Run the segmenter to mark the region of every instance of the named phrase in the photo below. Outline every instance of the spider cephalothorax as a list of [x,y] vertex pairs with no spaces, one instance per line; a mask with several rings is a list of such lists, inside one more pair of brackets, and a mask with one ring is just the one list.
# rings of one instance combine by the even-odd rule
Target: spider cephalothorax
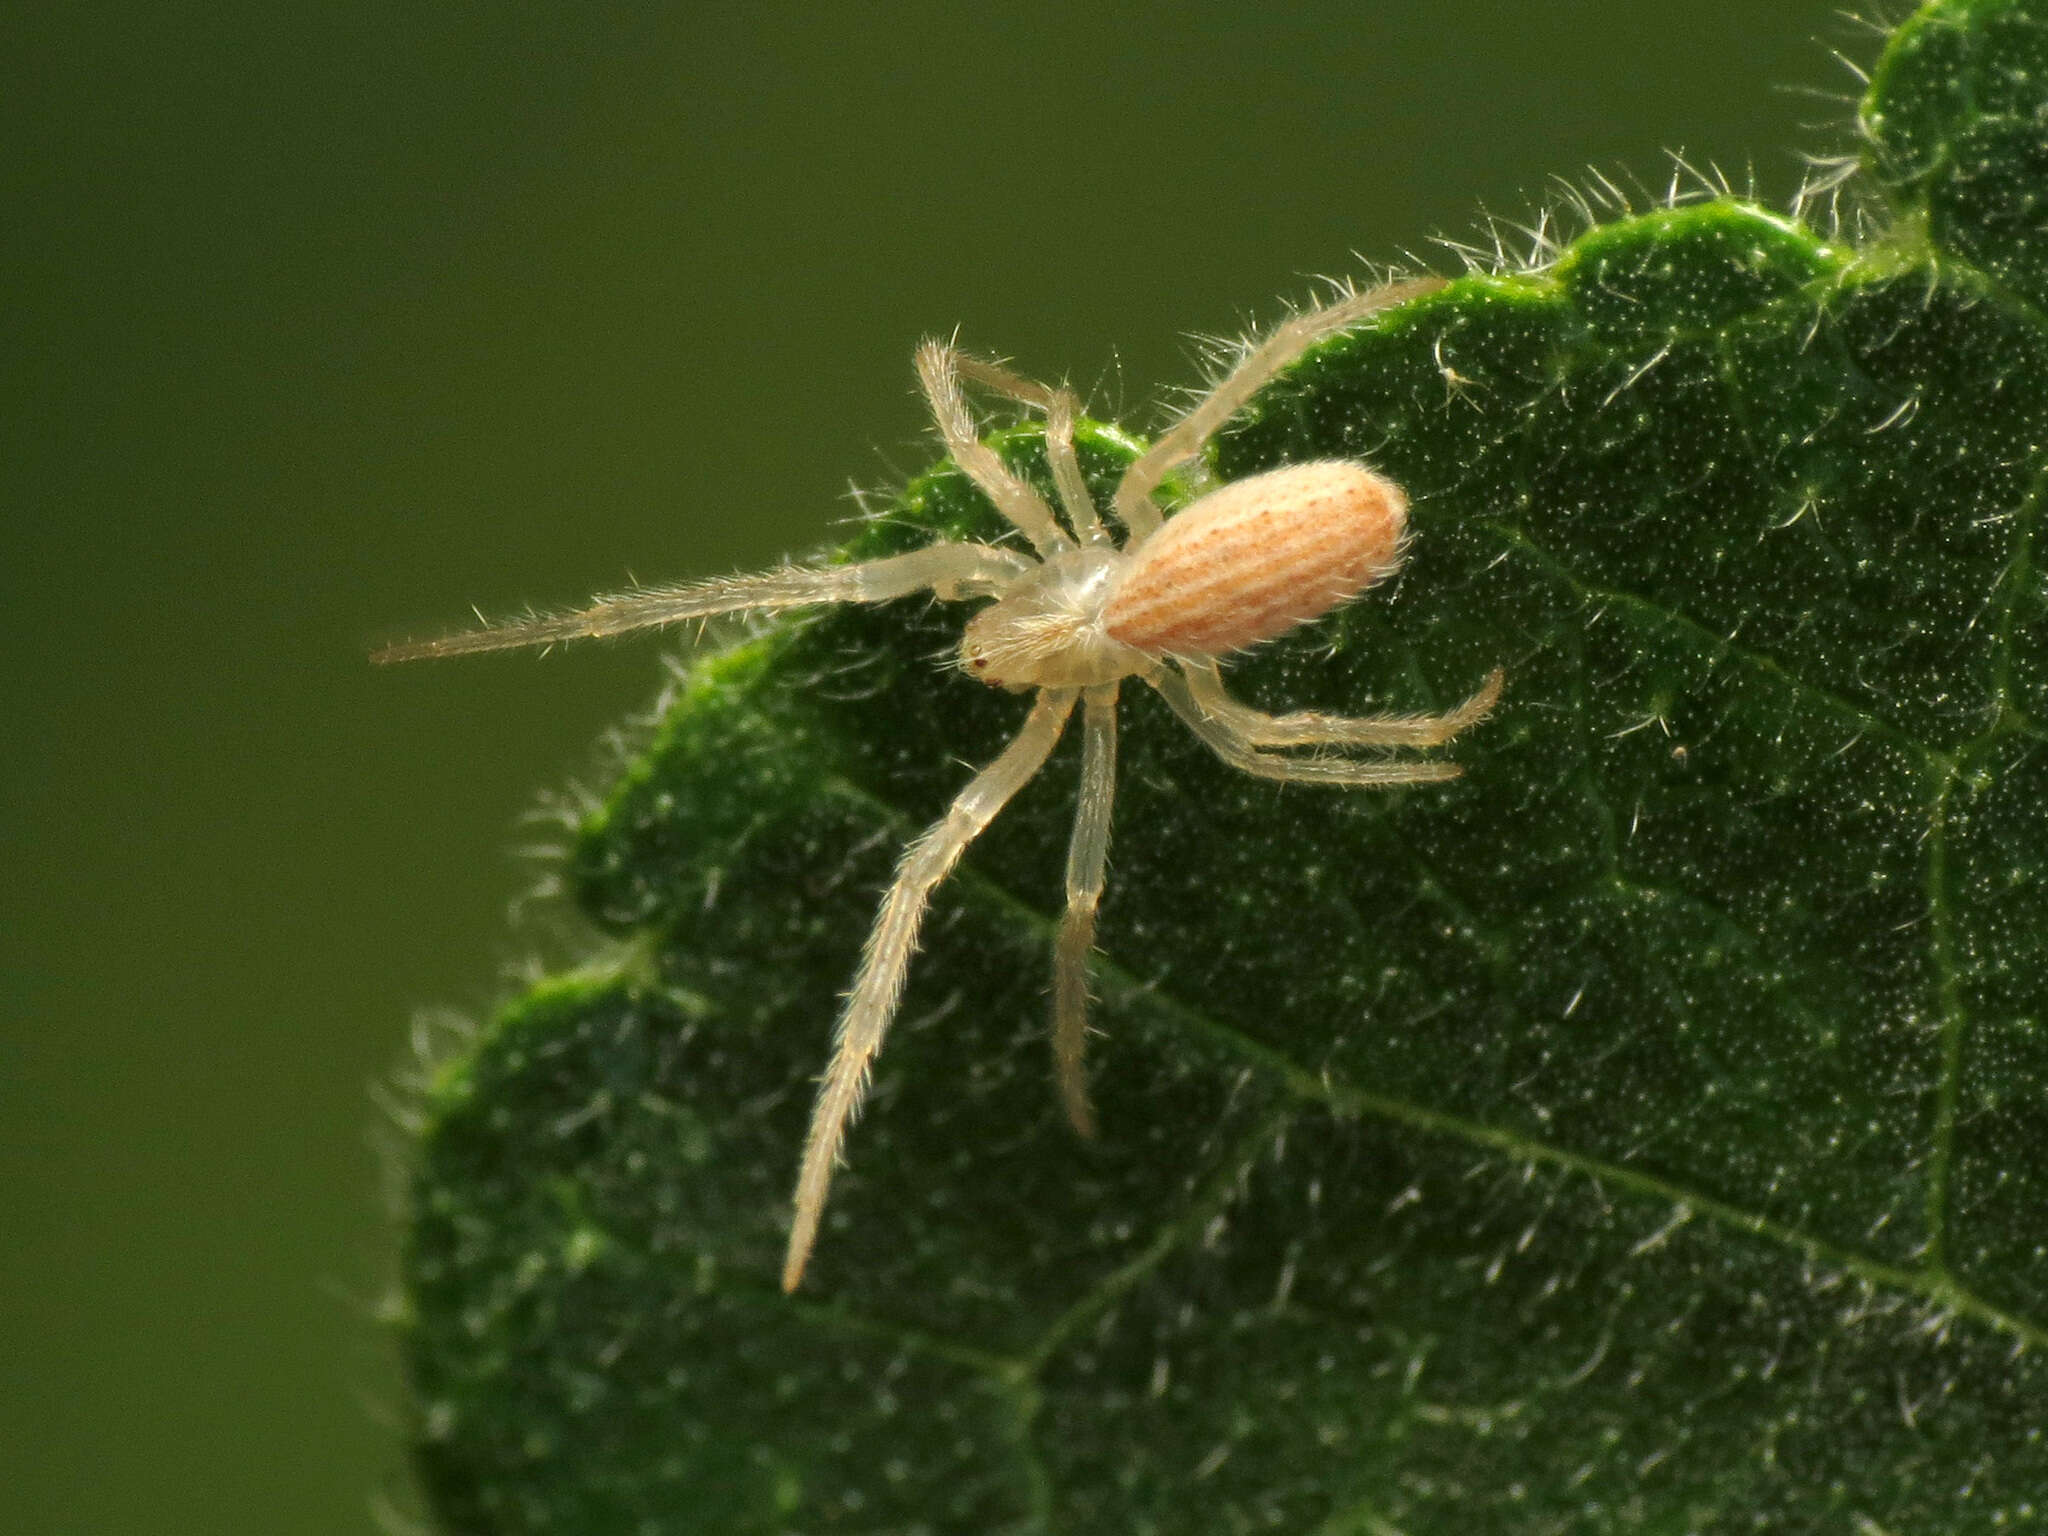
[[[843,1012],[803,1155],[782,1285],[795,1289],[812,1248],[845,1133],[898,1002],[931,893],[974,839],[1047,760],[1077,705],[1084,715],[1081,787],[1067,863],[1066,905],[1055,946],[1052,1035],[1057,1084],[1069,1119],[1084,1136],[1095,1131],[1083,1073],[1089,957],[1105,875],[1115,774],[1117,692],[1124,678],[1140,678],[1225,762],[1263,778],[1358,786],[1441,781],[1458,776],[1455,764],[1404,756],[1290,755],[1285,748],[1422,749],[1442,745],[1491,711],[1503,683],[1497,669],[1466,702],[1445,714],[1344,717],[1305,712],[1271,716],[1236,701],[1223,687],[1218,659],[1291,630],[1359,594],[1399,566],[1408,507],[1400,487],[1356,460],[1291,465],[1214,488],[1164,520],[1153,498],[1166,475],[1197,457],[1215,433],[1261,386],[1311,346],[1386,307],[1441,286],[1426,278],[1352,295],[1284,322],[1128,467],[1111,502],[1124,539],[1116,541],[1085,487],[1074,446],[1077,399],[935,341],[918,349],[917,368],[948,453],[1033,547],[1036,557],[1000,546],[951,540],[867,564],[795,568],[608,596],[575,613],[514,621],[377,653],[381,661],[452,655],[615,634],[731,612],[892,599],[927,589],[943,600],[994,599],[964,626],[960,662],[975,677],[1037,697],[1012,743],[962,789],[945,815],[908,846],[881,907]],[[1046,453],[1065,520],[979,438],[962,390],[966,380],[1044,413]]]

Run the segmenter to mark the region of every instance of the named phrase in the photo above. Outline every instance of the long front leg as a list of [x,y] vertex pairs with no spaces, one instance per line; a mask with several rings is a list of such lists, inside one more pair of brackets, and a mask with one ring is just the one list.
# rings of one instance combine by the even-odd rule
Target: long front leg
[[1505,675],[1500,668],[1491,672],[1479,690],[1451,711],[1439,714],[1388,714],[1364,717],[1349,717],[1306,711],[1271,716],[1231,697],[1214,663],[1185,663],[1184,669],[1191,698],[1204,713],[1253,747],[1432,747],[1448,742],[1489,714],[1501,695]]
[[1160,516],[1150,498],[1163,479],[1177,466],[1200,453],[1211,437],[1265,384],[1315,344],[1357,324],[1378,311],[1444,287],[1442,278],[1429,277],[1386,284],[1364,293],[1353,294],[1321,308],[1292,316],[1248,352],[1215,388],[1154,442],[1151,448],[1130,466],[1115,495],[1115,512],[1136,539],[1158,527]]
[[944,816],[906,848],[868,940],[859,972],[838,1024],[834,1057],[820,1087],[795,1191],[794,1215],[781,1282],[786,1293],[798,1286],[813,1245],[846,1130],[865,1094],[870,1067],[900,1002],[905,975],[933,889],[1014,794],[1035,775],[1053,749],[1079,695],[1077,689],[1042,690],[1017,738],[961,791]]
[[1093,949],[1097,914],[1104,887],[1115,783],[1117,683],[1088,688],[1085,695],[1083,758],[1077,814],[1069,850],[1066,874],[1066,904],[1055,946],[1053,1048],[1056,1083],[1069,1120],[1078,1134],[1092,1140],[1096,1129],[1084,1072],[1088,1000],[1087,964]]
[[1360,761],[1355,759],[1281,756],[1259,750],[1239,732],[1204,711],[1196,701],[1185,678],[1170,669],[1146,677],[1184,723],[1229,765],[1254,776],[1283,781],[1361,786],[1443,781],[1459,777],[1463,770],[1456,764],[1428,761]]
[[1007,519],[1027,536],[1043,557],[1074,547],[1039,493],[1005,466],[996,453],[979,440],[959,382],[964,355],[951,345],[931,339],[918,347],[915,363],[935,422],[954,462],[974,481]]
[[546,645],[577,639],[607,637],[735,612],[767,612],[820,604],[884,602],[929,588],[946,600],[996,594],[1032,568],[1029,558],[1015,551],[971,543],[943,542],[900,556],[864,563],[825,567],[797,567],[603,596],[581,610],[502,622],[432,640],[387,646],[373,653],[372,661],[387,663]]

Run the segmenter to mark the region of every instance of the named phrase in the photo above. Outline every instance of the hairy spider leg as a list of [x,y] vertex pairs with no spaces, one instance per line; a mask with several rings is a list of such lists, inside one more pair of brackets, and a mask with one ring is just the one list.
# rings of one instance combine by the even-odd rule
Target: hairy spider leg
[[1145,676],[1145,680],[1159,692],[1176,715],[1227,764],[1250,775],[1282,781],[1358,785],[1378,785],[1445,781],[1459,777],[1463,770],[1456,764],[1436,762],[1365,761],[1337,758],[1306,758],[1278,756],[1256,749],[1240,733],[1204,711],[1195,698],[1187,678],[1168,668]]
[[1075,547],[1037,490],[1003,464],[998,455],[979,439],[960,384],[961,352],[949,344],[929,339],[918,346],[915,362],[933,417],[953,461],[984,491],[1000,512],[1029,539],[1042,557],[1047,557]]
[[1071,1124],[1082,1138],[1092,1139],[1097,1132],[1083,1067],[1087,1037],[1088,964],[1094,945],[1097,913],[1105,885],[1116,771],[1118,683],[1089,687],[1084,694],[1083,756],[1077,810],[1067,861],[1064,910],[1055,946],[1052,1052],[1059,1095]]
[[1214,661],[1181,660],[1191,700],[1210,720],[1251,748],[1308,747],[1434,747],[1448,742],[1489,714],[1501,696],[1505,672],[1494,668],[1478,691],[1452,710],[1439,714],[1383,714],[1361,718],[1305,711],[1272,716],[1244,704],[1230,694]]
[[1075,424],[1079,414],[1079,401],[1069,388],[1051,386],[1045,412],[1045,441],[1055,484],[1075,532],[1084,545],[1106,545],[1114,542],[1098,513],[1081,471],[1074,443]]
[[859,971],[838,1023],[834,1055],[820,1086],[796,1186],[793,1219],[781,1281],[785,1293],[797,1288],[812,1249],[847,1128],[866,1093],[870,1068],[901,1000],[905,977],[931,893],[1015,793],[1038,772],[1055,746],[1080,695],[1080,689],[1042,689],[1022,727],[1011,743],[960,792],[944,815],[906,848],[867,942]]
[[1127,470],[1114,497],[1114,511],[1136,541],[1157,529],[1162,518],[1151,498],[1168,472],[1200,453],[1212,436],[1263,386],[1315,344],[1354,325],[1378,311],[1443,288],[1445,279],[1430,277],[1390,283],[1290,317],[1252,348],[1220,383],[1165,432]]
[[431,640],[390,645],[372,654],[378,664],[444,657],[604,637],[742,611],[772,611],[823,604],[887,602],[929,587],[945,600],[997,595],[1034,567],[1031,560],[1017,551],[966,542],[941,542],[910,553],[869,562],[827,567],[797,567],[601,596],[585,608],[566,613],[509,620]]
[[1080,412],[1078,399],[1067,387],[1043,385],[1015,374],[997,364],[965,354],[955,354],[955,364],[961,375],[1003,396],[1044,411],[1046,451],[1056,487],[1074,533],[1085,546],[1112,543],[1108,530],[1104,527],[1080,469],[1074,442],[1075,425]]

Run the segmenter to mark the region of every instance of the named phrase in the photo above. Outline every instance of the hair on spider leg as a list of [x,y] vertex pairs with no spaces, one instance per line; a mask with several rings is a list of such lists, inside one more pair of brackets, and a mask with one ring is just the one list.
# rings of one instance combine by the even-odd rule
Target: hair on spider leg
[[[935,338],[918,346],[914,360],[927,405],[949,455],[1026,546],[939,538],[907,553],[849,564],[793,566],[660,588],[629,588],[567,613],[539,614],[374,653],[384,663],[546,645],[742,614],[891,601],[925,592],[938,602],[981,601],[962,629],[956,664],[982,682],[1032,697],[1010,743],[969,778],[944,814],[902,849],[844,1001],[800,1161],[781,1282],[790,1291],[803,1279],[849,1127],[865,1098],[873,1065],[898,1008],[933,892],[1005,806],[1045,766],[1074,717],[1081,717],[1080,781],[1053,955],[1051,1046],[1058,1100],[1079,1135],[1097,1131],[1085,1076],[1089,963],[1106,876],[1116,772],[1119,691],[1127,679],[1147,685],[1223,763],[1269,781],[1360,787],[1440,783],[1458,776],[1458,766],[1423,756],[1485,719],[1500,698],[1504,674],[1496,667],[1463,703],[1439,714],[1264,713],[1229,694],[1219,662],[1318,618],[1394,575],[1406,554],[1408,502],[1400,487],[1356,458],[1300,462],[1198,490],[1167,517],[1159,498],[1184,490],[1213,438],[1268,383],[1320,344],[1445,286],[1427,276],[1338,291],[1319,307],[1296,310],[1229,352],[1227,367],[1126,464],[1106,507],[1098,507],[1082,471],[1076,440],[1081,406],[1070,386],[1041,384]],[[969,384],[1040,418],[1052,500],[983,440],[965,394]]]

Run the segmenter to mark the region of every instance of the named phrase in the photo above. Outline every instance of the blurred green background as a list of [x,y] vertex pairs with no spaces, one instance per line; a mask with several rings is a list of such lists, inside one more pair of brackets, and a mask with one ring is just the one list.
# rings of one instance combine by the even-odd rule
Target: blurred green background
[[403,1064],[411,1013],[427,1003],[483,1010],[543,936],[505,916],[538,871],[514,857],[520,812],[589,762],[589,742],[657,687],[656,644],[373,671],[370,643],[617,584],[756,564],[824,539],[852,481],[883,486],[929,457],[908,357],[930,330],[1080,384],[1110,414],[1196,379],[1184,333],[1233,329],[1332,274],[1471,230],[1480,205],[1523,218],[1556,172],[1626,168],[1661,186],[1667,146],[1742,171],[1782,202],[1801,175],[1792,150],[1842,148],[1855,81],[1826,48],[1868,61],[1877,45],[1818,0],[1093,6],[94,5],[14,9],[0,95],[1,590],[9,660],[0,676],[0,1231],[0,1529],[25,1533],[366,1532],[380,1507],[406,1511],[399,1377],[373,1316],[393,1249],[370,1087]]

